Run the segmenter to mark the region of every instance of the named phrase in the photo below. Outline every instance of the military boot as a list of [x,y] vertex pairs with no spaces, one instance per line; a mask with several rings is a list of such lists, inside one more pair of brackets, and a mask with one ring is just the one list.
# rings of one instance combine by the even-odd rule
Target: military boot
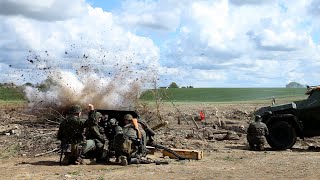
[[83,159],[80,157],[78,157],[70,156],[68,161],[68,165],[76,165],[83,164]]
[[256,149],[255,144],[251,143],[249,143],[249,147],[251,151],[255,151]]
[[61,162],[62,165],[68,165],[69,164],[70,154],[71,153],[66,153],[68,152],[64,153],[64,156]]
[[131,158],[130,160],[130,164],[140,164],[140,160],[137,158]]
[[75,165],[76,163],[77,158],[73,156],[70,156],[68,160],[68,165]]
[[78,157],[75,162],[76,165],[79,165],[84,163],[83,159],[80,157]]
[[119,159],[121,165],[123,166],[127,166],[128,165],[128,161],[126,156],[120,156]]
[[107,154],[108,154],[107,150],[101,149],[102,150],[97,150],[96,155],[96,163],[100,163],[99,164],[107,162],[107,156],[108,158]]
[[264,144],[257,144],[257,150],[259,151],[263,151],[264,149]]

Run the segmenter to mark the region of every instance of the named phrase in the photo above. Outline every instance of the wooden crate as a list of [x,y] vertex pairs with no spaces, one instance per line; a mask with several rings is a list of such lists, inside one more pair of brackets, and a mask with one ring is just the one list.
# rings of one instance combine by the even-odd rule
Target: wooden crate
[[[197,150],[181,149],[176,149],[172,148],[171,150],[175,151],[175,152],[184,157],[188,159],[192,159],[199,160],[203,158],[203,151]],[[174,155],[169,152],[168,152],[165,150],[163,150],[163,156],[167,156],[171,158],[177,158]]]

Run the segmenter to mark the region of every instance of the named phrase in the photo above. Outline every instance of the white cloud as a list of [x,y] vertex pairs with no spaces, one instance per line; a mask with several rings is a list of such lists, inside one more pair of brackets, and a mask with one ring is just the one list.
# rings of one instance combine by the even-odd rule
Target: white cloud
[[[12,72],[19,74],[24,72],[35,78],[32,78],[35,82],[40,81],[43,77],[29,72],[26,68],[34,68],[38,69],[57,68],[73,72],[81,66],[86,64],[102,73],[107,73],[119,70],[124,66],[130,66],[132,74],[127,78],[135,77],[134,72],[139,72],[139,77],[149,72],[150,69],[155,70],[159,63],[159,50],[150,38],[138,36],[128,30],[117,23],[111,13],[105,12],[99,8],[93,8],[85,4],[80,3],[82,9],[84,9],[81,16],[75,17],[61,21],[38,21],[38,17],[16,16],[0,16],[3,21],[0,22],[0,35],[3,39],[0,44],[0,48],[5,50],[0,50],[0,63],[9,65],[12,65],[11,71],[9,70],[2,72],[1,80]],[[46,8],[42,6],[49,6],[53,8],[59,8],[61,3],[57,1],[52,1],[52,4],[40,4],[36,7],[40,9]],[[36,73],[46,73],[44,71]],[[27,4],[31,7],[33,4]],[[23,77],[29,80],[30,78]]]
[[[315,0],[290,1],[286,0],[258,1],[254,0],[238,1],[231,0],[179,1],[121,1],[121,8],[106,12],[99,8],[93,8],[83,1],[75,1],[69,2],[54,0],[42,2],[5,0],[1,2],[8,7],[17,7],[10,10],[0,11],[0,63],[13,65],[11,67],[25,69],[31,65],[25,58],[31,54],[27,50],[32,50],[31,55],[40,53],[42,58],[48,59],[49,65],[66,69],[79,66],[83,63],[96,65],[99,72],[105,73],[112,72],[114,62],[119,63],[119,68],[129,65],[138,73],[146,73],[146,67],[159,70],[150,73],[161,75],[160,81],[164,86],[173,81],[181,84],[205,87],[220,86],[237,87],[260,86],[269,87],[282,86],[289,81],[299,81],[311,84],[318,84],[316,78],[312,78],[309,72],[315,72],[320,66],[319,40],[317,38],[320,25],[316,6],[319,2]],[[26,9],[21,9],[22,4]],[[38,63],[38,67],[44,67]],[[58,8],[60,13],[56,13]]]
[[67,1],[59,0],[45,0],[47,1],[39,0],[32,0],[34,1],[26,0],[2,0],[0,3],[0,15],[11,16],[21,16],[34,19],[46,21],[64,20],[70,18],[76,17],[82,15],[85,11],[86,8],[84,0],[71,0]]
[[[181,14],[181,7],[184,6],[184,2],[189,2],[187,1],[173,1],[169,0],[155,1],[131,1],[127,0],[122,2],[122,10],[119,14],[118,20],[125,24],[134,29],[140,26],[139,30],[148,33],[149,30],[159,31],[175,31],[179,27]],[[146,27],[148,30],[144,30]]]
[[[255,86],[272,87],[283,86],[288,81],[315,82],[315,80],[305,76],[310,69],[315,69],[310,66],[306,66],[305,62],[312,63],[319,62],[319,52],[311,33],[318,27],[313,24],[317,22],[307,13],[310,2],[304,1],[295,2],[289,1],[244,1],[240,4],[230,2],[222,0],[217,1],[195,1],[187,8],[183,9],[182,14],[185,16],[181,22],[180,29],[175,39],[168,40],[166,46],[166,54],[168,59],[162,61],[162,64],[169,67],[190,67],[195,69],[208,70],[219,70],[223,69],[226,73],[222,81],[218,80],[211,84],[219,86],[246,86]],[[207,77],[204,73],[202,77],[190,77],[189,81],[195,82],[204,81]]]
[[241,6],[246,5],[261,5],[269,3],[273,1],[274,0],[229,0],[229,2],[235,5]]
[[213,80],[211,81],[217,80],[221,81],[222,80],[226,80],[226,76],[224,72],[212,70],[205,70],[207,71],[199,70],[195,70],[191,72],[193,73],[192,74],[196,77],[194,78],[202,79],[206,81],[207,80]]

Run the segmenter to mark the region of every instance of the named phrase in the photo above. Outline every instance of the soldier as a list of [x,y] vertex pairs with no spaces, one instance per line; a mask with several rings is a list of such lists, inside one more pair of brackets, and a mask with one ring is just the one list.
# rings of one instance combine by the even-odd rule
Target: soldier
[[122,128],[118,125],[118,121],[114,118],[109,119],[111,120],[107,120],[107,122],[105,122],[105,128],[104,128],[106,136],[108,140],[108,157],[111,157],[115,155],[114,144],[114,138],[116,134],[122,134]]
[[126,165],[129,163],[139,163],[141,157],[142,157],[146,156],[146,134],[142,127],[137,123],[137,119],[133,118],[132,115],[128,114],[123,117],[125,124],[125,125],[122,129],[122,131],[117,131],[119,132],[115,135],[114,142],[114,147],[116,156],[119,161],[120,161],[121,165]]
[[102,117],[102,115],[100,112],[96,112],[94,109],[94,106],[91,104],[89,104],[90,111],[89,113],[89,117],[86,124],[86,138],[94,141],[96,149],[95,150],[93,155],[95,156],[96,160],[98,163],[102,161],[106,158],[107,153],[105,149],[106,137],[105,137],[103,128],[98,125]]
[[272,106],[274,106],[276,102],[275,96],[273,96],[272,99]]
[[257,115],[255,117],[255,122],[250,123],[250,124],[247,130],[247,139],[251,150],[264,150],[265,136],[268,135],[268,129],[266,125],[262,121],[261,123],[262,119],[261,116]]
[[68,164],[81,164],[82,162],[82,155],[95,148],[95,144],[94,144],[93,140],[85,140],[84,133],[85,124],[85,120],[80,118],[81,116],[81,107],[78,105],[73,105],[69,110],[67,117],[61,121],[58,132],[57,137],[61,142],[61,146],[63,149],[63,151],[68,152],[63,148],[65,147],[69,147],[72,149],[69,149],[70,153],[65,153],[65,160],[66,160]]

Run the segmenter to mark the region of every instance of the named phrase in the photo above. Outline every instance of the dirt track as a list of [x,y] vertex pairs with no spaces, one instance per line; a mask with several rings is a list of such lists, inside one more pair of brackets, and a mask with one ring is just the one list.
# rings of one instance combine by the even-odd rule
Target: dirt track
[[135,179],[211,179],[215,178],[222,179],[317,179],[320,175],[318,169],[320,161],[320,157],[318,152],[310,152],[288,151],[277,152],[273,151],[255,152],[245,150],[241,150],[239,146],[227,146],[230,148],[223,148],[209,154],[205,154],[205,159],[198,161],[172,162],[168,165],[157,165],[153,164],[143,165],[131,165],[126,167],[115,165],[96,165],[92,164],[86,165],[58,166],[58,155],[48,157],[34,158],[16,158],[8,160],[1,160],[0,170],[1,168],[2,179],[126,179],[130,178]]
[[[182,120],[181,125],[177,125],[176,118],[177,114],[173,108],[166,107],[162,112],[169,122],[169,127],[158,132],[157,141],[170,147],[195,149],[204,150],[204,159],[197,161],[193,160],[189,161],[180,161],[170,160],[169,165],[157,165],[153,164],[143,165],[132,165],[125,167],[113,164],[103,165],[92,164],[88,159],[85,165],[59,166],[58,161],[59,157],[58,153],[52,153],[48,155],[36,158],[32,155],[55,148],[58,142],[54,139],[54,135],[45,135],[49,126],[50,133],[55,131],[56,125],[48,126],[37,121],[32,122],[33,117],[22,112],[21,108],[4,107],[0,117],[2,121],[1,125],[7,125],[11,123],[18,124],[23,132],[24,136],[18,135],[0,136],[2,155],[0,162],[0,167],[1,179],[126,179],[130,178],[135,179],[210,179],[214,178],[223,179],[317,179],[320,175],[318,168],[320,160],[318,149],[312,151],[308,150],[307,144],[311,144],[318,146],[318,138],[310,139],[305,142],[298,141],[293,150],[281,151],[269,151],[256,152],[248,150],[245,135],[236,131],[240,136],[239,140],[208,140],[200,130],[190,136],[190,132],[194,131],[195,126],[191,123],[188,125]],[[183,105],[179,106],[180,110],[189,114],[196,113],[200,110],[205,110],[207,117],[207,127],[211,127],[217,123],[217,119],[222,120],[226,125],[225,129],[246,125],[250,117],[246,117],[259,105],[239,105]],[[10,154],[9,150],[13,151],[14,142],[20,143],[20,149],[15,151]],[[160,153],[155,156],[149,156],[154,159],[162,159]],[[44,134],[40,139],[37,133]],[[46,132],[39,132],[39,127]],[[216,116],[216,109],[218,109],[218,116]]]

